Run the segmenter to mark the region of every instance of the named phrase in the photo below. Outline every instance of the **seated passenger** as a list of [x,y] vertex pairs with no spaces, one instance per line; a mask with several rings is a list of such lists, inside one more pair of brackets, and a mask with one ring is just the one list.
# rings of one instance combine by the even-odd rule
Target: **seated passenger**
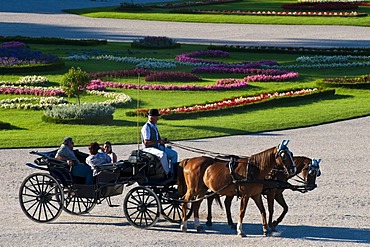
[[117,162],[117,156],[112,150],[112,146],[110,142],[108,141],[107,140],[104,144],[103,148],[102,150],[111,158],[112,162],[113,163]]
[[93,142],[92,144],[91,142],[88,148],[90,152],[90,154],[86,159],[86,164],[88,164],[91,168],[93,171],[93,175],[96,176],[97,174],[95,168],[97,166],[104,164],[111,163],[111,159],[107,154],[103,152],[99,152],[100,147],[98,143],[97,142]]
[[[178,153],[174,150],[165,146],[167,139],[161,139],[157,126],[157,122],[160,115],[158,109],[151,109],[148,113],[148,121],[144,125],[141,130],[142,142],[143,147],[143,151],[151,153],[157,156],[160,160],[162,164],[164,171],[168,176],[173,170],[174,165],[178,162]],[[171,162],[171,168],[168,162],[169,159]]]
[[75,154],[73,151],[74,143],[71,137],[67,137],[65,138],[64,138],[63,142],[57,152],[55,158],[61,160],[66,161],[67,163],[71,168],[71,172],[73,176],[84,177],[85,179],[85,183],[88,184],[93,184],[93,177],[92,172],[90,167],[84,164],[80,163]]

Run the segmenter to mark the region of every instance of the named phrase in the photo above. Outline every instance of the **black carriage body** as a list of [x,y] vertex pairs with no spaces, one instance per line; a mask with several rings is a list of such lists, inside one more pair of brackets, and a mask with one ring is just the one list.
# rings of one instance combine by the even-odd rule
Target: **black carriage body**
[[[140,186],[134,188],[129,191],[124,200],[124,213],[130,224],[136,227],[143,228],[148,228],[156,223],[161,213],[168,221],[177,223],[181,221],[181,210],[177,188],[176,166],[174,169],[174,174],[170,178],[166,175],[158,158],[152,154],[139,150],[134,150],[127,160],[122,160],[115,163],[105,164],[97,167],[97,176],[94,177],[95,181],[94,185],[86,185],[83,178],[73,176],[70,171],[70,167],[65,162],[55,158],[57,150],[47,152],[31,152],[31,154],[40,155],[35,159],[34,164],[26,163],[30,167],[45,171],[45,173],[36,173],[32,174],[25,179],[21,186],[19,194],[22,209],[29,218],[37,222],[49,222],[57,218],[60,214],[62,209],[68,213],[78,215],[84,214],[90,212],[97,203],[107,200],[109,206],[115,206],[111,204],[110,197],[123,194],[124,186],[136,183]],[[128,212],[130,202],[138,203],[135,197],[151,197],[155,200],[153,205],[146,205],[144,208],[148,207],[148,211],[142,216],[146,218],[150,207],[155,208],[157,212],[153,217],[153,221],[148,220],[146,224],[138,223],[134,217],[136,212],[143,213],[140,205],[136,205],[134,212]],[[88,155],[77,150],[75,150],[76,157],[83,163]],[[145,200],[141,203],[147,203]]]

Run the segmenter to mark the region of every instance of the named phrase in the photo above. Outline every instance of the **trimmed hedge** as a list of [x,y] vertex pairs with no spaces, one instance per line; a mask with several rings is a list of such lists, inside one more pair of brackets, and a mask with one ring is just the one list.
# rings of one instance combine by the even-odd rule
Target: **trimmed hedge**
[[52,71],[57,70],[64,69],[65,65],[66,64],[62,61],[59,62],[50,64],[37,64],[21,66],[4,67],[0,67],[0,73],[7,74],[11,74],[30,73],[39,72]]
[[322,87],[327,87],[331,88],[340,87],[356,89],[369,89],[370,87],[370,74],[366,75],[357,77],[349,77],[329,78],[325,78],[321,81],[317,82],[316,84]]
[[182,46],[173,39],[163,36],[164,37],[158,36],[147,36],[143,38],[135,41],[131,43],[131,47],[135,48],[154,49],[159,49],[178,48]]
[[0,35],[0,42],[17,41],[24,42],[30,44],[46,44],[51,45],[49,44],[60,45],[68,45],[85,46],[107,45],[107,40],[82,39],[65,39],[61,38],[43,37],[36,37],[14,36],[9,36],[1,37]]
[[113,120],[113,116],[98,117],[94,117],[83,119],[56,119],[43,115],[42,117],[42,121],[50,123],[59,124],[78,124],[93,125],[108,124],[112,122]]

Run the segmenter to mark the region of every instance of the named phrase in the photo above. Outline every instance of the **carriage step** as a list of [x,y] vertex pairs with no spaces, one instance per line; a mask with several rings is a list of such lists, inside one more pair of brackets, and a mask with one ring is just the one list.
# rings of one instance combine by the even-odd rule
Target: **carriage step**
[[110,204],[109,207],[119,207],[121,205],[114,204]]

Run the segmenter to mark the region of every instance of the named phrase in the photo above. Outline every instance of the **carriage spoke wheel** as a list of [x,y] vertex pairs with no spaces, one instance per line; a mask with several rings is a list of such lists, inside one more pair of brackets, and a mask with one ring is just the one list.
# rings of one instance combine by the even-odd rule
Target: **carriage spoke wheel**
[[97,201],[93,198],[86,198],[78,196],[78,192],[77,194],[73,189],[74,188],[64,188],[64,203],[63,208],[67,213],[75,215],[80,215],[89,213],[95,206]]
[[149,228],[154,225],[158,221],[160,214],[160,202],[158,197],[151,189],[144,187],[139,186],[132,189],[128,192],[124,200],[124,213],[126,218],[131,225],[135,227],[145,229]]
[[23,182],[20,187],[19,192],[19,200],[22,210],[26,215],[29,218],[34,221],[43,223],[50,222],[54,220],[61,214],[63,206],[63,192],[62,188],[58,182],[51,175],[47,174],[40,173],[36,173],[28,176]]
[[[180,202],[178,201],[182,198],[180,198],[177,190],[177,187],[173,186],[167,191],[161,195],[161,202],[162,208],[161,212],[164,218],[169,221],[173,223],[179,223],[179,225],[182,221],[182,206]],[[189,219],[192,214],[193,210],[192,208],[192,204],[188,203],[187,206],[187,219]]]

